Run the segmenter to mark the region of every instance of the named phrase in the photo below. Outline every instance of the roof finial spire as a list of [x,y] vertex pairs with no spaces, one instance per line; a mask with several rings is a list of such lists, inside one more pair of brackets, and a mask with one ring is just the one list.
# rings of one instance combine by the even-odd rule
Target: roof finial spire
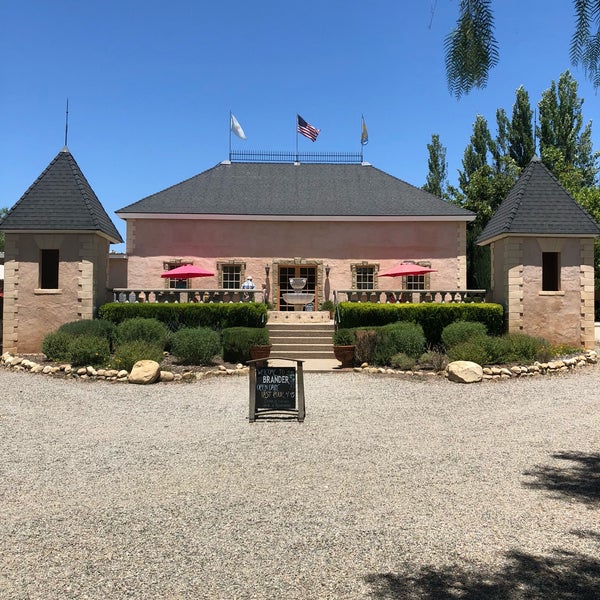
[[68,146],[68,116],[69,112],[68,107],[68,98],[67,96],[66,104],[66,108],[65,127],[65,131],[64,146],[66,150]]

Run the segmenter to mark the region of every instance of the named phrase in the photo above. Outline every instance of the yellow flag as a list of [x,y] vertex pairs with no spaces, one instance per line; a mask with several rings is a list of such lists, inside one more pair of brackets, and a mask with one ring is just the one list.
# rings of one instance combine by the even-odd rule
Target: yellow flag
[[361,117],[362,121],[361,146],[362,145],[366,145],[368,142],[368,131],[365,122],[364,117]]

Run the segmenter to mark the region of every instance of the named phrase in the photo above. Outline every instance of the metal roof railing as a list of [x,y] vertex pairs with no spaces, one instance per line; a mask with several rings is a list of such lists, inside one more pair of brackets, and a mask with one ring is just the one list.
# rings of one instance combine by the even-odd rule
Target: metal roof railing
[[229,154],[229,161],[234,162],[278,163],[297,163],[320,164],[359,164],[363,162],[363,155],[359,152],[321,152],[317,153],[303,152],[275,151],[258,151],[232,150]]

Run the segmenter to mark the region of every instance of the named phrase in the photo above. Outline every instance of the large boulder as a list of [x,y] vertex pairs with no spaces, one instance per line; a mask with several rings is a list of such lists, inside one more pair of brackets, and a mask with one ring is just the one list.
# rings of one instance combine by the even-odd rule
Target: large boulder
[[160,365],[155,361],[145,359],[139,361],[134,364],[128,378],[129,383],[138,384],[148,384],[155,383],[160,378]]
[[447,376],[450,381],[461,383],[472,383],[481,381],[483,377],[483,369],[479,364],[469,361],[455,361],[448,364],[447,369]]

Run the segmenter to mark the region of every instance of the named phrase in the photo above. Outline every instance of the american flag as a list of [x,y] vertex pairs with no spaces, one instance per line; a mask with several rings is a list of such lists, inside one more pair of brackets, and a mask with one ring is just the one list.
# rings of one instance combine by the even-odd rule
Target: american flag
[[299,115],[297,115],[297,131],[304,136],[310,139],[314,142],[321,131],[308,123]]

